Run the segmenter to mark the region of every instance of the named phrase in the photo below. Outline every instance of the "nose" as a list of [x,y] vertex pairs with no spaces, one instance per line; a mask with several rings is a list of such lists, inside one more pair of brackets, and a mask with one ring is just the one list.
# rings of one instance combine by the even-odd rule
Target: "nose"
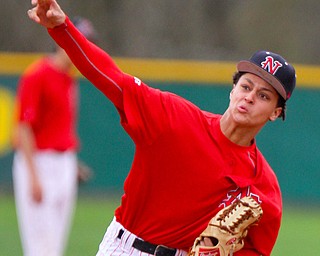
[[254,92],[252,91],[248,93],[245,97],[245,101],[252,104],[253,102],[254,104]]

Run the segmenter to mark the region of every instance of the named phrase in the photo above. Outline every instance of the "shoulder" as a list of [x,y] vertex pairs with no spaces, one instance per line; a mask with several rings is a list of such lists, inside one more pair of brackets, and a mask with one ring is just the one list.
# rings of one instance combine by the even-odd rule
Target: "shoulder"
[[212,120],[217,121],[219,121],[221,117],[221,114],[217,114],[206,111],[203,110],[202,112],[205,117]]
[[36,76],[45,75],[46,72],[45,71],[49,68],[49,64],[47,58],[41,58],[30,64],[25,70],[22,75],[22,78],[27,78]]
[[256,148],[258,163],[259,161],[263,168],[266,168],[273,171],[271,167],[266,159],[262,153],[258,148],[257,146]]
[[272,184],[272,186],[275,190],[276,187],[278,191],[280,194],[280,189],[278,179],[273,169],[267,161],[263,155],[257,147],[257,162],[258,166],[257,167],[260,171],[259,175],[262,180],[263,180],[264,184]]

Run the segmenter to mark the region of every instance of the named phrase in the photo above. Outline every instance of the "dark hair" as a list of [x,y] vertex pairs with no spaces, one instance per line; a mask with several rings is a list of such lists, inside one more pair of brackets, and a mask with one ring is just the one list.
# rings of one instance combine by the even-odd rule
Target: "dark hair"
[[[283,118],[281,119],[285,120],[286,104],[286,100],[278,93],[278,98],[277,107],[281,107],[282,108],[281,115],[280,113],[279,118]],[[233,84],[236,85],[243,74],[247,73],[245,72],[236,72],[233,76]]]

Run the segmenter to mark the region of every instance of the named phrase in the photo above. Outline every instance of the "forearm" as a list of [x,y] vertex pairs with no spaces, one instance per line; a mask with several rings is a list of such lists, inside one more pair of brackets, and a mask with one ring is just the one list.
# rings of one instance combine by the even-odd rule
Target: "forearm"
[[28,176],[31,181],[31,182],[35,179],[37,178],[36,169],[33,158],[36,146],[35,145],[35,141],[33,133],[31,128],[28,124],[24,123],[20,123],[18,126],[18,142],[17,146],[19,150],[24,156],[28,169]]
[[122,91],[123,73],[117,66],[109,55],[101,49],[86,39],[73,25],[68,18],[67,18],[65,23],[52,29],[48,29],[48,31],[51,36],[57,43],[60,46],[65,50],[72,61],[79,71],[101,91],[109,98],[118,109],[123,109]]
[[18,137],[19,135],[18,142],[18,148],[22,153],[24,156],[26,162],[29,182],[30,186],[30,193],[32,198],[35,202],[40,203],[42,200],[42,189],[37,170],[37,168],[34,161],[34,156],[36,148],[34,135],[31,128],[29,124],[25,123],[20,123],[18,127]]

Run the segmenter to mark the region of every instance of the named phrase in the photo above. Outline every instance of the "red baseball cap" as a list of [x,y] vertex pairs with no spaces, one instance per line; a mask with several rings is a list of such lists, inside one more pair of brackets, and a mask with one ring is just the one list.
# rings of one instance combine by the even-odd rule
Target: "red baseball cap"
[[237,65],[237,70],[240,72],[246,72],[254,74],[258,76],[267,82],[274,87],[276,91],[280,94],[280,96],[286,100],[288,100],[291,96],[296,84],[296,75],[294,67],[287,62],[284,58],[277,54],[269,51],[258,51],[248,60],[244,60],[240,61]]

